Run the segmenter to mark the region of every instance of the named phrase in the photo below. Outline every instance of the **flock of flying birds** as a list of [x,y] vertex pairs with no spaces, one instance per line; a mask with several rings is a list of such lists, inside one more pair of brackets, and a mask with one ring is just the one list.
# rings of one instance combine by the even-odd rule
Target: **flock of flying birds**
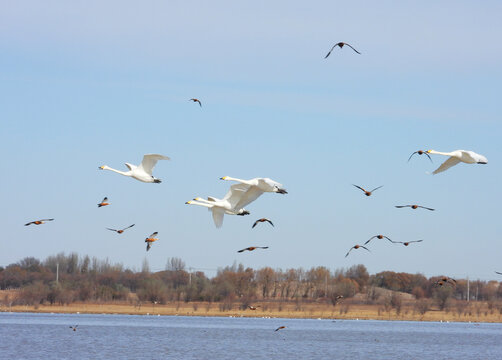
[[[242,216],[251,214],[245,207],[260,197],[263,193],[268,192],[280,194],[288,194],[281,184],[269,178],[255,178],[246,180],[225,176],[219,179],[235,182],[222,199],[210,196],[205,199],[198,197],[186,202],[186,204],[206,207],[212,214],[213,220],[217,228],[222,226],[225,214]],[[461,162],[469,164],[487,164],[486,157],[472,151],[458,150],[447,152],[441,152],[433,150],[417,150],[410,155],[408,162],[415,155],[426,155],[432,163],[431,153],[449,157],[431,174],[436,174],[445,171]],[[145,154],[139,167],[125,162],[130,171],[122,171],[111,168],[105,165],[98,167],[102,170],[108,170],[148,183],[161,183],[161,180],[151,175],[158,160],[169,160],[169,157],[158,154]],[[407,247],[412,243],[418,243],[424,240],[417,240],[404,242],[395,241],[384,235],[379,234],[373,236],[362,245],[357,244],[350,248],[345,257],[353,250],[361,248],[370,251],[366,246],[372,239],[385,239],[394,244],[402,244]],[[329,57],[333,50],[338,46],[341,50],[346,45],[358,54],[362,54],[347,42],[337,42],[326,55],[325,59]],[[456,281],[448,277],[443,277],[436,281],[435,286],[455,285]],[[153,242],[157,241],[158,232],[154,232],[145,239],[147,252],[151,247]],[[415,204],[397,205],[396,208],[403,208],[408,207],[415,210],[419,208],[431,211],[435,209]],[[370,196],[383,186],[380,186],[369,191],[358,185],[353,185],[364,192],[364,196]],[[267,249],[267,246],[251,246],[240,250],[237,252],[252,251],[259,249]],[[42,224],[55,219],[42,219],[26,223],[25,226]],[[254,222],[252,229],[259,223],[266,222],[273,226],[271,219],[261,218]],[[106,228],[120,234],[136,224],[120,229]],[[106,196],[97,206],[101,207],[110,205]],[[197,103],[202,109],[202,102],[195,97],[188,100]],[[274,331],[283,330],[286,326],[281,326]],[[250,307],[254,311],[257,307]],[[71,328],[75,331],[77,326]]]

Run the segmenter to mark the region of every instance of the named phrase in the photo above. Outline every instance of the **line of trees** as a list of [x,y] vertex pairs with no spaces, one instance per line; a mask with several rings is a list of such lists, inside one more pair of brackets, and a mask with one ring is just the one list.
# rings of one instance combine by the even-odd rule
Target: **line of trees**
[[[427,305],[427,299],[435,299],[440,309],[446,307],[449,299],[467,300],[467,280],[456,279],[456,286],[447,285],[440,287],[434,285],[440,276],[428,278],[420,274],[397,273],[392,271],[386,271],[370,275],[364,265],[355,265],[347,269],[341,269],[331,272],[328,268],[321,266],[306,270],[301,268],[284,270],[265,267],[257,270],[238,264],[219,269],[215,277],[209,278],[202,272],[188,272],[185,263],[179,258],[168,258],[165,270],[151,273],[145,260],[141,271],[133,271],[120,264],[112,264],[108,261],[72,253],[68,255],[61,253],[41,261],[33,257],[27,257],[16,263],[0,268],[0,290],[18,289],[15,303],[29,305],[44,304],[66,304],[74,302],[94,302],[127,301],[162,303],[173,301],[241,302],[243,307],[255,301],[324,301],[335,305],[339,297],[352,298],[357,295],[367,303],[376,303],[383,289],[407,294]],[[495,301],[502,299],[502,286],[498,281],[471,281],[470,300]],[[400,300],[389,296],[389,304],[396,308]]]

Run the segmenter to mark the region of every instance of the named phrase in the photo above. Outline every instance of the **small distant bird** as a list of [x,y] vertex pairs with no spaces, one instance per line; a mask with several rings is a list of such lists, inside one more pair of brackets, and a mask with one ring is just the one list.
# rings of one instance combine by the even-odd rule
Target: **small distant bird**
[[246,251],[254,251],[256,249],[268,249],[268,245],[267,247],[249,247],[239,250],[238,253],[240,253]]
[[344,42],[340,42],[336,44],[330,49],[330,50],[325,57],[325,59],[329,56],[334,49],[335,47],[339,46],[341,49],[346,45],[353,49],[356,53],[361,54],[360,52],[359,52],[353,47],[349,44]]
[[78,326],[79,325],[74,325],[76,326],[69,326],[69,328],[70,328],[74,331],[76,331]]
[[370,252],[370,250],[365,247],[361,245],[354,245],[354,246],[350,248],[350,249],[345,256],[346,257],[348,256],[350,252],[354,249],[357,249],[362,248]]
[[260,307],[260,305],[254,306],[248,305],[248,308],[251,310],[257,310],[258,307]]
[[337,295],[334,300],[334,304],[339,303],[337,302],[345,297],[342,295]]
[[23,225],[28,226],[32,224],[38,225],[43,224],[48,221],[52,221],[55,219],[42,219],[40,220],[32,221],[25,224]]
[[125,230],[130,228],[136,225],[134,224],[131,225],[122,229],[116,230],[118,229],[106,228],[106,229],[117,232],[118,234],[122,234]]
[[413,152],[410,156],[408,160],[408,163],[412,157],[416,154],[420,155],[424,155],[424,154],[428,157],[432,164],[432,162],[433,162],[430,156],[427,151],[422,150],[418,150],[418,151]]
[[423,241],[422,239],[420,240],[411,241],[405,242],[394,242],[393,240],[393,243],[397,243],[402,244],[405,246],[409,246],[409,244],[414,243],[422,242]]
[[155,232],[150,235],[150,236],[145,239],[146,244],[147,242],[147,247],[146,249],[148,252],[152,245],[152,243],[158,240],[158,238],[154,238],[158,235],[158,232]]
[[374,191],[382,187],[383,187],[383,185],[373,189],[374,190],[368,191],[361,187],[357,185],[354,184],[352,185],[359,189],[363,191],[364,192],[366,196],[371,196]]
[[441,287],[445,285],[457,286],[456,285],[456,280],[452,278],[445,276],[441,277],[441,278],[434,282],[433,286],[437,286]]
[[188,101],[193,101],[194,103],[197,102],[200,106],[201,107],[202,107],[201,102],[199,99],[195,98],[192,98]]
[[106,206],[111,204],[109,202],[108,204],[108,199],[106,196],[101,202],[97,204],[99,208],[100,207]]
[[422,206],[414,204],[410,205],[405,205],[395,206],[396,208],[400,208],[409,207],[413,209],[422,208],[427,210],[434,211],[435,209]]
[[252,226],[253,229],[258,223],[263,222],[267,222],[271,224],[273,227],[274,225],[271,220],[270,220],[266,218],[263,218],[256,220],[254,224]]
[[285,326],[281,326],[276,329],[274,330],[276,331],[280,331],[278,330],[284,329],[287,327]]
[[378,235],[372,236],[371,238],[364,243],[364,245],[368,244],[371,240],[375,238],[380,239],[384,239],[384,238],[388,240],[393,243],[395,242],[386,236],[380,234]]
[[499,272],[495,271],[496,274],[502,275],[502,272]]
[[449,157],[439,168],[432,172],[432,174],[436,174],[445,171],[451,167],[456,165],[461,162],[472,164],[487,164],[488,162],[486,157],[482,155],[476,153],[472,151],[461,150],[457,150],[450,152],[441,152],[433,150],[427,150],[427,154],[435,154],[444,155]]

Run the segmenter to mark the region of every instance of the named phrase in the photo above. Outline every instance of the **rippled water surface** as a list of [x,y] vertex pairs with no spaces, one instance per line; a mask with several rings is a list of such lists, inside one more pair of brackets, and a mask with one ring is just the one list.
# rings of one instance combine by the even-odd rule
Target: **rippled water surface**
[[[0,313],[0,359],[208,359],[421,359],[502,359],[502,324],[439,323],[384,321],[278,319],[153,316],[65,314]],[[72,331],[68,326],[78,324],[77,332]],[[282,331],[273,331],[280,326],[287,326]]]

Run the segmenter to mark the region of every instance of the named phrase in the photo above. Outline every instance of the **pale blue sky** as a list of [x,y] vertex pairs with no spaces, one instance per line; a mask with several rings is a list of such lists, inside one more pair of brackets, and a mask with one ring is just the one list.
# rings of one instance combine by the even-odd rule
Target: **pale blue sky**
[[[59,252],[87,254],[139,269],[146,255],[152,270],[163,269],[168,257],[180,257],[193,268],[215,268],[239,262],[252,267],[294,268],[322,265],[333,269],[363,263],[371,273],[387,270],[487,279],[496,278],[494,270],[502,271],[500,225],[501,132],[502,30],[500,1],[387,2],[213,1],[71,1],[1,1],[0,6],[0,150],[3,155],[1,218],[0,266],[31,255],[41,259]],[[224,196],[230,183],[217,180],[224,175],[242,178],[269,177],[284,184],[289,195],[266,194],[247,207],[252,214],[246,217],[226,216],[223,229],[216,229],[206,209],[183,204],[196,196]],[[426,175],[446,159],[435,155],[433,165],[424,156],[405,162],[416,149],[472,150],[487,156],[489,165],[460,165],[436,176]],[[124,162],[139,164],[144,153],[162,153],[173,159],[159,163],[153,174],[164,180],[162,184],[146,184],[96,168],[104,164],[124,170]],[[370,243],[372,254],[356,251],[343,258],[349,248],[380,232],[398,241],[425,239],[420,245],[405,247],[383,242]],[[393,208],[404,203],[418,203],[438,209],[434,212]],[[347,41],[363,54],[358,55],[349,48],[335,49],[328,59],[323,59],[332,44]],[[145,254],[144,237],[157,230],[161,239]],[[352,183],[372,188],[385,185],[369,199],[353,187]],[[56,221],[42,226],[23,227],[24,222],[52,216]],[[267,251],[237,254],[238,249],[252,245],[271,246]],[[250,227],[260,217],[270,217],[276,226]],[[120,236],[104,229],[137,224]],[[98,210],[96,204],[107,195],[112,205]],[[187,100],[194,96],[202,100],[203,108]]]

